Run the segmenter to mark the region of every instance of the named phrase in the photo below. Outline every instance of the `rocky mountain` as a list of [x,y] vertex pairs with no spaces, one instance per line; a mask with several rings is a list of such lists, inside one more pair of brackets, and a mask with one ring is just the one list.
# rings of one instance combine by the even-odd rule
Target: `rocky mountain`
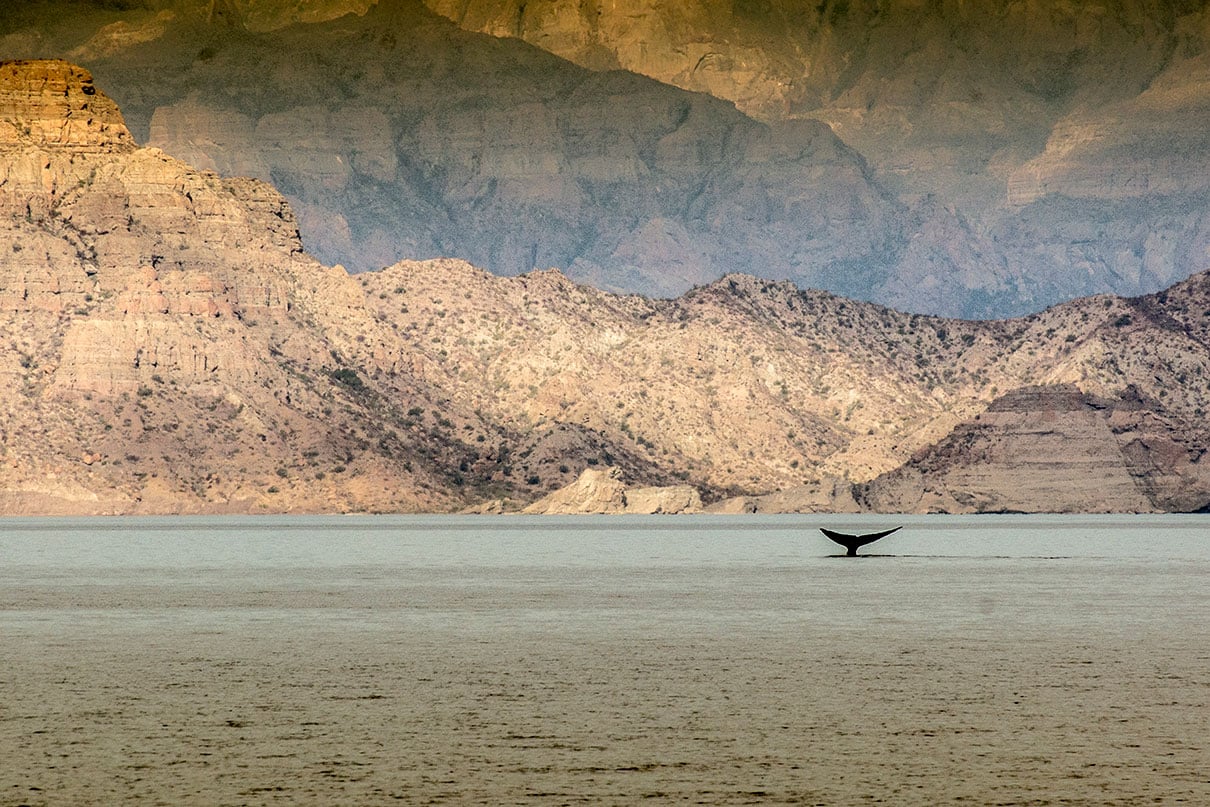
[[116,107],[81,67],[53,62],[5,63],[0,68],[0,328],[4,335],[0,366],[8,390],[0,416],[0,487],[4,512],[144,512],[445,509],[462,502],[457,467],[499,449],[502,436],[471,413],[454,412],[404,366],[371,386],[362,379],[363,355],[385,329],[367,316],[359,286],[342,270],[323,267],[303,252],[293,214],[282,196],[262,182],[197,171],[155,149],[137,148]]
[[[90,67],[122,104],[137,138],[202,168],[271,181],[292,201],[307,248],[326,262],[366,271],[406,258],[459,257],[505,276],[548,266],[603,289],[670,297],[731,272],[743,272],[925,313],[982,317],[1027,313],[1081,295],[1151,293],[1210,266],[1210,228],[1198,155],[1210,152],[1204,125],[1210,13],[1204,0],[1114,1],[1100,4],[895,2],[615,4],[503,0],[427,0],[433,14],[416,0],[326,0],[305,4],[275,0],[148,0],[97,3],[42,0],[0,12],[0,57],[67,56]],[[667,82],[659,84],[607,69],[620,67]]]
[[[131,11],[113,23],[110,10],[78,7],[68,30],[45,21],[36,8],[10,19],[0,53],[66,55],[84,62],[120,102],[137,138],[201,168],[270,181],[290,199],[310,252],[356,271],[381,268],[403,258],[458,257],[506,275],[552,266],[601,288],[670,296],[731,271],[764,272],[854,294],[886,282],[902,243],[905,209],[871,180],[863,160],[816,120],[764,125],[738,112],[731,104],[624,72],[590,72],[525,44],[462,31],[415,0],[389,0],[359,14],[264,32],[249,31],[240,17],[221,16],[185,5]],[[129,42],[115,46],[115,25]]]
[[[1210,7],[1202,0],[1140,3],[1123,0],[1099,4],[854,2],[737,4],[699,0],[692,3],[569,4],[538,0],[427,0],[429,6],[469,29],[517,37],[595,69],[617,66],[735,101],[740,108],[763,120],[822,119],[868,160],[879,181],[906,200],[933,200],[940,207],[918,225],[925,235],[947,231],[949,242],[974,245],[972,251],[937,265],[927,256],[906,255],[896,263],[903,285],[869,297],[915,310],[943,311],[920,302],[939,288],[964,288],[963,302],[948,312],[981,315],[1026,312],[1072,297],[1106,291],[1128,294],[1155,291],[1209,265],[1205,197],[1197,155],[1210,151],[1202,121],[1209,93],[1204,76],[1210,33]],[[1081,179],[1063,182],[1055,171]]]
[[729,275],[672,300],[610,294],[549,270],[502,278],[458,260],[407,261],[354,276],[322,265],[303,250],[292,208],[270,185],[195,169],[155,148],[139,148],[113,103],[83,68],[51,60],[0,65],[0,366],[11,391],[0,411],[0,487],[4,512],[155,512],[521,509],[556,511],[817,510],[1195,510],[1210,502],[1204,416],[1210,396],[1210,275],[1200,274],[1160,294],[1131,299],[1103,296],[1078,300],[1021,319],[975,322],[914,315],[747,275]]
[[[463,379],[441,382],[452,396],[469,396],[466,404],[520,428],[559,429],[575,423],[630,449],[643,460],[675,471],[715,502],[739,493],[743,500],[719,508],[767,510],[1105,510],[1196,509],[1207,502],[1210,466],[1201,465],[1209,374],[1205,312],[1210,310],[1210,279],[1204,274],[1159,296],[1127,300],[1106,296],[1075,301],[1023,319],[979,323],[921,317],[744,276],[731,276],[672,301],[614,297],[572,283],[555,272],[502,280],[463,264],[405,263],[361,277],[386,318],[398,304],[415,352],[458,371]],[[1093,460],[1133,486],[1129,498],[1087,469]],[[942,482],[963,463],[980,465],[986,481]],[[933,498],[918,490],[922,476],[935,486],[952,484],[962,495]],[[1054,425],[1056,413],[1072,411],[1086,418],[1067,431]]]
[[960,286],[969,292],[953,313],[984,315],[1029,312],[1071,297],[1109,291],[1130,295],[1158,290],[1210,265],[1203,158],[1210,150],[1204,122],[1210,97],[1206,68],[1210,52],[1210,5],[1202,0],[1113,0],[1094,4],[1033,2],[929,3],[864,0],[807,4],[791,0],[739,4],[710,0],[681,3],[573,4],[544,0],[425,0],[429,6],[468,29],[522,39],[591,68],[619,67],[734,101],[741,109],[763,120],[818,118],[867,159],[879,181],[906,201],[931,199],[942,208],[920,222],[921,233],[948,232],[936,242],[973,245],[973,251],[936,266],[925,256],[906,255],[896,265],[905,286],[870,297],[914,310],[931,310],[910,290]]

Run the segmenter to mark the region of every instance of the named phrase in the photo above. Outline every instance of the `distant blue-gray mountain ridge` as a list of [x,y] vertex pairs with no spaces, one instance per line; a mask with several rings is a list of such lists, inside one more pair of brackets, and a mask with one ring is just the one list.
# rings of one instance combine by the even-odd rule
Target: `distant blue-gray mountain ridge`
[[[1152,293],[1209,265],[1210,219],[1201,164],[1205,94],[1196,90],[1197,43],[1176,33],[1196,9],[1156,11],[1154,45],[1172,56],[1124,59],[1112,81],[1087,66],[1104,62],[1093,50],[1081,64],[1055,65],[1051,83],[1007,93],[990,75],[968,91],[1016,99],[1030,137],[989,148],[997,136],[944,131],[954,106],[939,95],[871,98],[870,120],[891,120],[897,97],[907,121],[897,158],[881,146],[895,134],[855,136],[873,160],[844,143],[822,119],[839,126],[836,109],[819,105],[794,119],[755,121],[727,102],[620,71],[592,72],[516,40],[463,31],[414,0],[391,0],[336,19],[250,31],[250,11],[175,3],[71,6],[68,25],[55,2],[7,10],[0,18],[0,56],[70,55],[90,67],[123,108],[135,137],[203,168],[269,180],[290,198],[309,252],[355,271],[376,269],[402,258],[457,257],[506,276],[549,266],[604,290],[668,297],[739,271],[916,312],[968,317],[1015,316],[1088,293]],[[940,36],[936,22],[902,16],[884,16],[857,51],[854,88],[878,85],[879,71],[907,69],[889,56],[904,36]],[[1118,119],[1152,121],[1154,130],[1105,131],[1097,118],[1063,117],[1085,97],[1076,89],[1098,83],[1114,87]],[[1002,169],[1003,206],[988,208],[991,154],[1015,155]],[[833,15],[823,21],[841,41],[860,28]],[[1169,90],[1147,86],[1165,64]],[[1107,34],[1087,47],[1122,50]],[[974,153],[981,168],[955,172]],[[1139,86],[1169,100],[1161,109]],[[1037,134],[1059,121],[1049,144]],[[1107,147],[1089,157],[1088,141]]]

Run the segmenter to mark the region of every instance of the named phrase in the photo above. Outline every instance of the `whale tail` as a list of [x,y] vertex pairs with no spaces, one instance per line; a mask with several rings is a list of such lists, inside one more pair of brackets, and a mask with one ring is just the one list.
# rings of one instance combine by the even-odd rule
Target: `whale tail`
[[820,527],[821,532],[830,539],[846,548],[846,556],[856,556],[858,548],[887,536],[899,530],[903,526],[900,526],[880,532],[856,535],[838,532]]

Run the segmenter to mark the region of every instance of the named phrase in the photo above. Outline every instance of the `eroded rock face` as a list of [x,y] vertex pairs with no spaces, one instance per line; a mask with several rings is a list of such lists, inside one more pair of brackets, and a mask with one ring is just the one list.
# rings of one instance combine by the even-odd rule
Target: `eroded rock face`
[[702,511],[702,501],[697,490],[687,485],[663,487],[632,487],[627,490],[625,496],[625,514],[660,515],[692,514]]
[[1020,389],[993,402],[977,420],[961,426],[944,440],[913,458],[902,468],[869,483],[863,494],[867,506],[886,512],[1146,512],[1201,509],[1210,503],[1210,470],[1200,462],[1202,449],[1174,438],[1175,430],[1132,392],[1113,400],[1092,397],[1071,386]]
[[818,484],[802,485],[759,496],[749,496],[728,498],[709,506],[707,511],[720,514],[790,513],[857,513],[862,511],[854,496],[854,487],[852,483],[840,478],[832,477],[823,480]]
[[[342,397],[350,413],[367,404],[352,376],[328,376],[332,368],[366,350],[342,329],[373,337],[373,323],[350,324],[360,289],[342,270],[327,270],[303,253],[291,210],[280,194],[262,182],[199,172],[157,150],[136,148],[113,102],[93,84],[88,72],[61,61],[0,63],[0,91],[7,128],[0,142],[0,222],[5,248],[0,255],[0,331],[6,344],[0,369],[11,392],[0,411],[0,476],[9,512],[178,512],[240,510],[408,508],[445,499],[447,493],[421,494],[406,456],[392,459],[326,412]],[[352,478],[364,471],[378,480],[372,487]],[[341,466],[330,481],[319,461]]]
[[[243,318],[287,315],[292,256],[302,253],[296,226],[283,198],[261,183],[197,173],[156,150],[134,148],[123,128],[117,152],[104,148],[112,143],[103,130],[80,146],[61,143],[54,128],[52,142],[23,146],[6,163],[12,169],[0,181],[0,206],[12,217],[18,236],[13,251],[0,258],[6,270],[0,304],[10,315],[42,310],[63,315],[89,313],[65,324],[63,351],[53,382],[55,388],[108,393],[135,390],[149,372],[173,372],[189,384],[203,380],[221,367],[231,383],[249,382],[257,362],[240,339],[226,338]],[[32,164],[40,168],[42,181],[29,182],[24,168]],[[87,96],[112,105],[101,93]]]
[[1183,279],[1191,269],[1201,271],[1210,265],[1210,212],[1204,203],[1210,191],[1210,155],[1204,123],[1210,113],[1210,58],[1205,54],[1176,59],[1138,95],[1115,103],[1075,110],[1057,123],[1042,151],[1008,176],[1007,201],[1011,212],[1004,217],[998,237],[1016,257],[1016,265],[1069,265],[1075,278],[1125,294],[1157,290]]
[[575,482],[538,500],[521,511],[528,514],[590,514],[620,513],[625,510],[625,485],[617,468],[598,470],[586,469]]
[[85,69],[60,60],[5,62],[0,70],[0,148],[9,149],[16,147],[66,148],[78,153],[131,151],[135,145],[117,105],[94,85],[91,73]]

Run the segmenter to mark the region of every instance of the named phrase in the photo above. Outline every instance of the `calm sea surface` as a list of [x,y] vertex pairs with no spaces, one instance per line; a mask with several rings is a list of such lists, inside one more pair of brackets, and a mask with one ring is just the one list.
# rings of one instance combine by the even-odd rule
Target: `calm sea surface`
[[[0,804],[184,804],[1210,804],[1210,517],[776,517],[441,517],[2,519],[0,535]],[[868,532],[902,523],[905,529],[846,558],[816,527]]]

